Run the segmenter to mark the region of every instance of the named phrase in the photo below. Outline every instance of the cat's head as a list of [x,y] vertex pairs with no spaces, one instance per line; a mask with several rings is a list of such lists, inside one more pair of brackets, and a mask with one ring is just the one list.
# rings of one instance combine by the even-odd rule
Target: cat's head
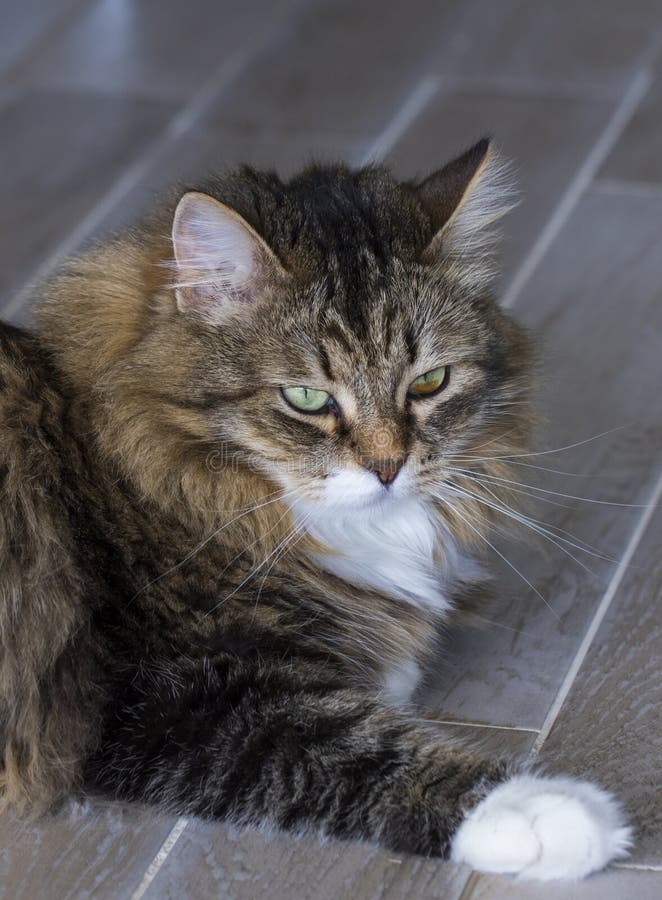
[[285,185],[278,178],[243,169],[217,188],[186,193],[178,203],[173,223],[173,285],[178,312],[197,348],[188,386],[190,397],[203,406],[211,437],[223,448],[215,458],[219,466],[249,464],[283,489],[290,503],[341,514],[360,509],[376,510],[410,497],[440,497],[446,485],[475,460],[521,449],[529,427],[526,406],[530,352],[527,336],[499,309],[492,296],[494,223],[512,203],[502,170],[486,140],[419,184],[399,183],[379,168],[312,167]]

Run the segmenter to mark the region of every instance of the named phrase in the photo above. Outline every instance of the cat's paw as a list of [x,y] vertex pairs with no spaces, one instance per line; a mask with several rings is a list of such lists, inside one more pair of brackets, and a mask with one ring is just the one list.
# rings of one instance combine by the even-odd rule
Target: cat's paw
[[603,868],[612,860],[625,856],[631,844],[631,830],[627,824],[620,806],[610,794],[589,783],[566,777],[542,777],[524,775],[517,776],[493,789],[465,818],[454,837],[451,858],[481,871],[516,874],[522,877],[545,880],[560,879],[578,879]]

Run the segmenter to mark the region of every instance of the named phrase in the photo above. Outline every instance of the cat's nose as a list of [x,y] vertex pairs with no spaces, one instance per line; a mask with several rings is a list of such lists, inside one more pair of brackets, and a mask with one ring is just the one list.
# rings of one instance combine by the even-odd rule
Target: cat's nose
[[386,486],[392,483],[405,462],[405,457],[394,459],[381,459],[367,460],[364,464],[367,469],[375,474],[381,483]]

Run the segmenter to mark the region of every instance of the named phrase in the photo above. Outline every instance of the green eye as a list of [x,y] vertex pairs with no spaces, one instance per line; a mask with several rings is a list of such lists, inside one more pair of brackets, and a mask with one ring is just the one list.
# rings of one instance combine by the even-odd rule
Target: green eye
[[450,370],[449,366],[442,366],[429,371],[420,376],[411,383],[408,390],[408,395],[413,398],[422,398],[431,396],[442,390],[448,382]]
[[282,394],[286,401],[294,408],[302,412],[311,413],[315,413],[323,411],[325,407],[332,405],[333,399],[328,392],[307,387],[287,387],[281,389]]

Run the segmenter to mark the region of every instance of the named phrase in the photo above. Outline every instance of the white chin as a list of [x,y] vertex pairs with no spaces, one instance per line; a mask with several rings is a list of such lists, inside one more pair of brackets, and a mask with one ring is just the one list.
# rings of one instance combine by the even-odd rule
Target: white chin
[[[327,552],[312,555],[320,566],[353,585],[363,585],[414,604],[432,608],[441,613],[448,607],[444,581],[436,555],[439,548],[440,526],[423,500],[414,496],[403,470],[392,484],[386,489],[373,474],[366,472],[341,471],[330,475],[325,481],[323,495],[314,502],[297,502],[295,507],[300,526],[324,545]],[[448,544],[444,548],[446,558],[452,549]]]
[[330,511],[334,509],[348,511],[355,509],[369,510],[404,498],[410,494],[408,473],[401,471],[395,481],[388,487],[382,485],[374,474],[368,472],[349,470],[339,470],[329,474],[324,483],[324,490],[319,502],[321,507]]

